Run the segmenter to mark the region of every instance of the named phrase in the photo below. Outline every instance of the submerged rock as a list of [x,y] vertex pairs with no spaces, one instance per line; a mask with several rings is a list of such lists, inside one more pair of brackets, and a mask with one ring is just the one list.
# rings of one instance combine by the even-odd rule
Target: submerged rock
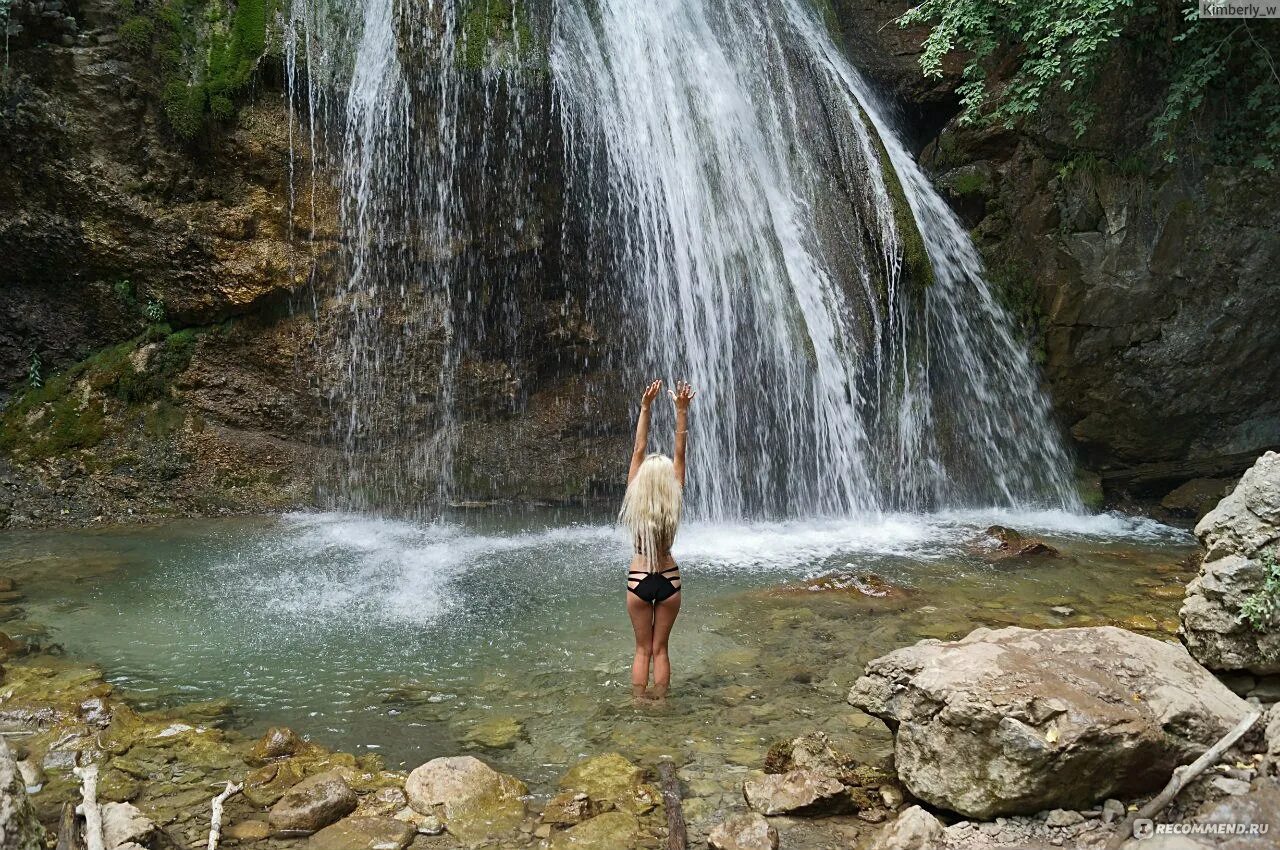
[[1268,569],[1267,559],[1277,557],[1277,542],[1280,538],[1280,454],[1268,451],[1244,474],[1236,488],[1197,524],[1195,532],[1207,550],[1198,576],[1189,583],[1180,615],[1180,635],[1193,657],[1212,670],[1246,670],[1258,674],[1280,673],[1280,618],[1263,616],[1260,624],[1253,623],[1241,612],[1247,601],[1262,589]]
[[895,762],[901,781],[921,800],[976,818],[1057,808],[1083,808],[1108,796],[1133,797],[1162,786],[1175,766],[1192,760],[1242,718],[1249,706],[1197,664],[1178,646],[1110,627],[1036,631],[1018,628],[976,630],[959,642],[924,641],[874,660],[849,693],[849,702],[885,720],[895,731]]
[[776,850],[779,846],[779,838],[777,830],[761,815],[755,812],[734,814],[722,823],[713,828],[708,837],[708,844],[712,850]]
[[272,808],[269,815],[270,824],[278,831],[302,831],[313,832],[331,824],[355,810],[358,803],[357,797],[340,772],[335,770],[315,775],[301,781],[289,789]]
[[987,528],[983,534],[969,541],[965,547],[969,553],[978,557],[990,564],[1005,565],[1059,557],[1061,553],[1055,548],[1039,540],[1024,537],[1016,530],[1003,526],[994,525]]

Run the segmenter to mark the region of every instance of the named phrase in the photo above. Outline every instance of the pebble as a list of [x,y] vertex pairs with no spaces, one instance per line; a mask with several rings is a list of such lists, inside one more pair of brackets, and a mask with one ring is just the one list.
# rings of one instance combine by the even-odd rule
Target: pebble
[[1060,809],[1055,809],[1050,812],[1045,822],[1048,827],[1058,828],[1072,826],[1083,822],[1085,819],[1079,812]]
[[1124,804],[1118,800],[1112,799],[1107,799],[1103,805],[1101,818],[1103,823],[1110,824],[1124,818],[1126,810]]
[[1075,612],[1074,609],[1068,606],[1055,606],[1050,609],[1051,613],[1059,616],[1066,617],[1072,616]]

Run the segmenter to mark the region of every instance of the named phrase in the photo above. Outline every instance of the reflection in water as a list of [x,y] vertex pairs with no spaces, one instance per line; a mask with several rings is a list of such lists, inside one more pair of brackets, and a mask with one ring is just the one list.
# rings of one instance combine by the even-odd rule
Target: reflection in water
[[[924,637],[957,638],[980,624],[1047,626],[1141,619],[1152,630],[1168,629],[1179,602],[1159,589],[1183,580],[1190,536],[1151,522],[1109,515],[974,513],[684,528],[673,550],[688,580],[684,609],[673,635],[674,691],[662,704],[633,704],[627,684],[631,634],[622,603],[627,540],[594,517],[477,514],[431,525],[338,514],[294,514],[275,520],[174,523],[161,528],[9,535],[0,546],[0,561],[22,579],[31,619],[45,624],[71,654],[101,662],[112,680],[150,703],[230,696],[250,729],[283,721],[331,746],[377,749],[394,765],[471,748],[531,781],[548,780],[578,754],[616,749],[640,759],[678,751],[687,763],[755,765],[770,741],[823,727],[857,751],[886,745],[884,728],[845,705],[842,696],[870,657]],[[1059,559],[995,567],[970,554],[964,544],[992,521],[1045,537],[1065,553]],[[820,594],[804,589],[804,579],[835,572],[859,575]],[[867,574],[876,574],[895,591],[866,596]]]

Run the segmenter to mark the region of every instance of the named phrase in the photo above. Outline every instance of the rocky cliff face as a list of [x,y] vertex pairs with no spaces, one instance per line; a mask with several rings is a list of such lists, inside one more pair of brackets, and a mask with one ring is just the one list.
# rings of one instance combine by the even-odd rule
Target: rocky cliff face
[[[0,127],[0,398],[8,401],[0,434],[0,522],[20,524],[159,514],[270,510],[318,502],[331,472],[333,404],[325,393],[344,366],[333,343],[347,315],[333,297],[338,251],[336,194],[304,145],[290,140],[277,59],[261,58],[235,112],[181,133],[146,58],[130,43],[121,5],[102,0],[14,4]],[[1188,478],[1236,475],[1264,448],[1280,445],[1280,333],[1264,317],[1275,315],[1280,293],[1267,278],[1280,250],[1275,221],[1276,179],[1186,160],[1156,167],[1131,153],[1144,116],[1142,81],[1117,65],[1115,95],[1086,137],[1076,138],[1052,107],[1036,125],[1001,132],[969,129],[954,121],[957,62],[941,80],[924,80],[917,71],[920,31],[901,31],[888,22],[906,7],[892,0],[835,0],[828,20],[908,123],[915,147],[977,236],[996,286],[1038,353],[1055,407],[1087,467],[1099,471],[1114,494],[1161,495]],[[518,215],[530,225],[518,241],[469,234],[452,260],[493,276],[482,310],[521,317],[516,337],[480,331],[467,343],[461,364],[457,494],[467,498],[575,499],[616,488],[616,462],[630,424],[586,290],[566,291],[564,280],[592,280],[591,268],[565,276],[563,221],[554,192],[534,188],[535,210],[497,210],[495,223]],[[439,347],[424,346],[417,365],[431,371]]]

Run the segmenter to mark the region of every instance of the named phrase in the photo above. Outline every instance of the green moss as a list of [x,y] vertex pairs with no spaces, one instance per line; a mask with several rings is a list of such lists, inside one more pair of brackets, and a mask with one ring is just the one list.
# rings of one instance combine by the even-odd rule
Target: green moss
[[[149,404],[167,399],[172,381],[188,367],[199,331],[190,329],[174,333],[166,326],[154,326],[138,338],[103,350],[48,380],[43,387],[31,389],[17,397],[0,415],[0,451],[33,459],[54,457],[72,450],[92,448],[102,442],[107,426],[105,405],[112,400],[128,406]],[[141,372],[135,365],[135,353],[145,345],[154,345]],[[164,431],[158,420],[149,425],[144,420],[144,429],[151,427]]]
[[989,183],[985,175],[976,169],[971,169],[959,173],[947,184],[953,193],[961,196],[986,192],[989,187]]
[[460,37],[456,54],[460,63],[469,68],[514,66],[528,56],[535,43],[526,10],[512,0],[468,0],[460,18]]
[[1046,357],[1043,336],[1045,322],[1034,277],[1018,263],[1007,261],[992,264],[989,268],[987,278],[993,296],[1013,320],[1020,335],[1029,347],[1033,358],[1038,363],[1043,364]]
[[120,37],[131,50],[152,57],[156,87],[166,119],[175,133],[186,140],[196,137],[211,120],[230,121],[236,116],[236,99],[247,90],[266,51],[268,26],[280,0],[242,0],[226,6],[224,0],[129,0],[120,4],[121,14],[130,16],[117,27]]
[[117,32],[124,45],[134,53],[145,54],[151,49],[155,34],[155,24],[153,20],[145,16],[135,15],[120,25]]

